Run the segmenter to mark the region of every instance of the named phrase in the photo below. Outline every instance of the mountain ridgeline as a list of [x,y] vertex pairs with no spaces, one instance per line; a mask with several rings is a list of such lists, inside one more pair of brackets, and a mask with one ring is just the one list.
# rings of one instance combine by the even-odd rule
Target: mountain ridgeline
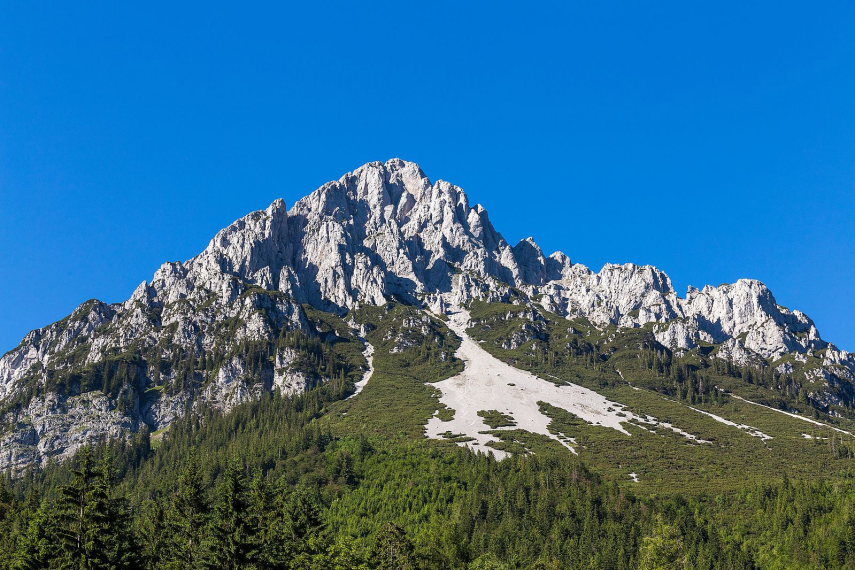
[[371,163],[321,187],[288,209],[281,199],[218,232],[204,251],[189,261],[166,263],[124,303],[85,302],[63,320],[32,332],[0,360],[0,570],[43,568],[323,570],[449,570],[853,568],[855,558],[855,357],[824,340],[806,314],[780,306],[762,282],[748,280],[676,294],[667,275],[652,266],[607,265],[596,273],[559,252],[546,256],[531,237],[511,246],[460,188],[443,181],[431,182],[416,164],[395,159]]
[[608,265],[596,273],[559,252],[546,256],[530,237],[511,247],[492,225],[484,207],[470,204],[463,190],[443,180],[432,183],[416,164],[396,159],[370,163],[314,191],[288,210],[281,199],[240,219],[218,233],[203,252],[189,261],[166,263],[125,302],[112,304],[89,300],[63,320],[28,334],[19,345],[0,359],[0,469],[20,470],[68,457],[87,444],[146,431],[157,435],[187,413],[204,407],[224,411],[272,390],[294,393],[330,381],[353,385],[364,369],[360,337],[368,323],[355,323],[353,309],[396,302],[441,314],[450,308],[478,301],[527,305],[571,319],[582,319],[598,331],[644,329],[653,348],[679,356],[695,349],[731,365],[751,368],[775,377],[774,386],[797,385],[801,400],[825,415],[848,418],[855,402],[855,357],[822,340],[812,321],[802,313],[779,306],[769,290],[759,281],[743,279],[733,284],[689,290],[684,299],[677,295],[666,273],[652,266]]

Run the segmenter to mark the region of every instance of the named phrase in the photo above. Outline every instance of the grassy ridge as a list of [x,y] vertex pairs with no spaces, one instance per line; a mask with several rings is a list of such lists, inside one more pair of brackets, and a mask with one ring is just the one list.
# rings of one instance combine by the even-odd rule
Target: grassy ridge
[[[724,388],[747,398],[770,399],[767,388],[748,384],[711,366],[699,350],[682,356],[667,354],[671,370],[698,368],[703,390],[688,391],[673,374],[666,375],[647,365],[651,352],[657,349],[649,329],[616,330],[612,326],[600,332],[583,321],[574,321],[521,305],[473,302],[471,309],[473,327],[468,331],[488,352],[517,367],[529,370],[552,382],[571,382],[590,388],[626,406],[636,415],[649,415],[671,424],[710,443],[696,443],[668,429],[627,424],[631,437],[608,428],[587,424],[566,411],[547,406],[545,410],[553,421],[550,429],[576,439],[580,457],[605,474],[644,493],[701,493],[710,490],[737,490],[749,482],[781,478],[785,474],[801,478],[849,478],[855,471],[853,437],[732,398],[715,387]],[[748,432],[719,422],[697,410],[706,411],[738,424],[745,424],[773,437],[767,440],[751,436]],[[825,417],[817,413],[824,421],[835,421],[844,428],[850,426],[849,420]],[[640,483],[630,483],[630,472],[637,473]]]

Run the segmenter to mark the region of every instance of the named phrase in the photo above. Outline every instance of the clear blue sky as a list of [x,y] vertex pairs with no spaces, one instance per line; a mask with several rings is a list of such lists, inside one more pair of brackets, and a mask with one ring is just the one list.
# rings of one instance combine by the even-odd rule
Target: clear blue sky
[[855,192],[855,2],[557,2],[528,6],[518,2],[346,3],[199,4],[94,2],[78,3],[4,2],[0,21],[0,353],[15,346],[26,332],[61,318],[88,297],[121,302],[164,261],[191,258],[225,224],[282,196],[290,204],[318,186],[368,161],[399,157],[419,162],[430,177],[454,181],[490,210],[494,223],[511,243],[532,234],[547,251],[558,249],[597,270],[605,261],[654,264],[668,271],[679,290],[752,276],[768,283],[781,304],[802,309],[816,320],[823,337],[855,351]]

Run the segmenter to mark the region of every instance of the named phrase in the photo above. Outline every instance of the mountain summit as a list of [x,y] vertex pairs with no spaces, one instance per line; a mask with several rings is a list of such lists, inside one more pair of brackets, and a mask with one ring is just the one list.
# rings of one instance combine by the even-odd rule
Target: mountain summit
[[[679,353],[703,347],[711,356],[736,365],[767,367],[782,375],[802,374],[811,404],[829,414],[855,405],[855,357],[823,340],[807,315],[778,305],[769,289],[759,281],[743,279],[731,284],[691,290],[681,299],[665,272],[651,266],[608,264],[596,273],[559,251],[547,256],[531,237],[511,246],[492,224],[484,206],[471,205],[463,189],[441,180],[432,183],[416,163],[396,159],[369,163],[322,186],[287,209],[282,200],[247,215],[217,233],[203,252],[187,262],[166,263],[124,303],[86,302],[61,321],[28,333],[19,346],[0,358],[0,469],[22,469],[69,456],[85,444],[142,432],[161,432],[190,411],[205,407],[225,411],[266,391],[296,392],[331,380],[329,370],[307,370],[296,347],[277,341],[298,334],[313,339],[359,337],[359,326],[347,332],[340,325],[356,308],[397,302],[437,314],[477,301],[522,304],[570,319],[583,319],[598,330],[647,329],[662,349]],[[339,328],[320,325],[312,310],[330,315]],[[263,357],[248,359],[252,347],[264,345]]]

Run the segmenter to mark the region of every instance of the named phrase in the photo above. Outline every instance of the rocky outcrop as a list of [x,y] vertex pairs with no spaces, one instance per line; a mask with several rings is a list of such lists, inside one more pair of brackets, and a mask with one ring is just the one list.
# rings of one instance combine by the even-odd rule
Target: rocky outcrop
[[133,418],[119,411],[106,395],[99,391],[92,391],[68,398],[55,393],[50,393],[41,398],[33,399],[21,414],[16,414],[14,418],[6,418],[7,429],[0,439],[0,465],[5,469],[19,470],[33,465],[40,466],[51,460],[60,461],[72,456],[83,446],[113,438],[122,437],[139,429]]

